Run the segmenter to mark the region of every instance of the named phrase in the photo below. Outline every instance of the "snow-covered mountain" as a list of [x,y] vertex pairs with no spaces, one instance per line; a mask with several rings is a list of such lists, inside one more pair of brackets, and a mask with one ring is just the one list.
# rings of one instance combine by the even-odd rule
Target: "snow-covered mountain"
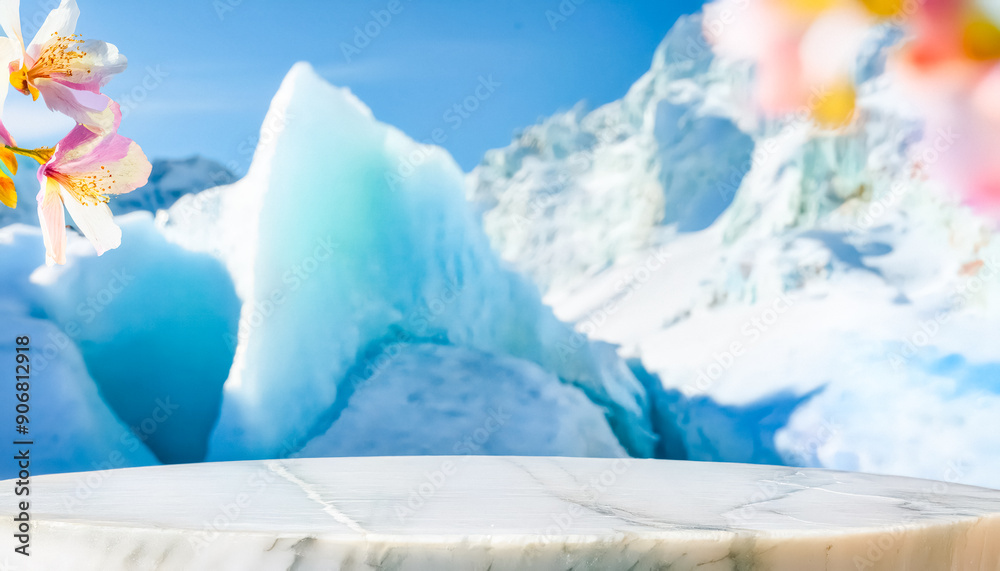
[[711,51],[701,38],[700,19],[683,18],[656,51],[652,67],[622,99],[585,114],[581,106],[523,130],[510,147],[487,152],[481,165],[468,177],[468,197],[484,210],[484,226],[495,248],[548,291],[563,290],[581,282],[625,256],[659,243],[664,225],[683,232],[704,229],[728,206],[750,163],[755,141],[735,124],[744,115],[755,121],[743,97],[749,77],[746,65],[714,65]]
[[961,134],[923,133],[921,123],[894,91],[883,71],[885,54],[899,35],[889,28],[874,32],[858,65],[862,99],[858,125],[842,133],[814,128],[805,116],[764,122],[750,106],[749,69],[742,63],[715,59],[703,38],[699,16],[681,20],[658,49],[652,68],[621,100],[588,113],[576,109],[525,129],[509,147],[491,152],[469,177],[469,196],[483,211],[484,225],[496,250],[541,285],[557,314],[591,336],[617,344],[654,395],[661,455],[709,460],[775,462],[907,475],[999,486],[1000,442],[995,436],[1000,405],[1000,359],[994,342],[1000,323],[997,276],[1000,271],[1000,253],[992,226],[955,202],[921,173]]

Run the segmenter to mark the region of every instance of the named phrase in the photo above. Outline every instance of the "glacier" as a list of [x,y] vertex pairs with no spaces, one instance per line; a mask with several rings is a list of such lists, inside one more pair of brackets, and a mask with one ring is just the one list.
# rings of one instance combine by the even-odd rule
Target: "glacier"
[[1000,367],[991,340],[1000,324],[997,277],[1000,267],[995,225],[957,202],[950,190],[923,174],[955,142],[954,132],[925,133],[920,117],[895,90],[884,60],[900,33],[885,27],[872,32],[858,61],[859,119],[856,126],[837,133],[817,129],[804,115],[764,120],[752,106],[752,67],[714,56],[701,31],[713,23],[695,15],[678,22],[656,53],[652,67],[621,100],[593,110],[574,109],[527,128],[508,147],[491,151],[468,177],[468,198],[477,203],[492,244],[503,257],[538,282],[557,315],[595,338],[617,344],[650,394],[661,456],[706,460],[777,463],[922,477],[997,487],[1000,456],[995,420],[1000,411]]
[[[288,74],[262,126],[261,141],[247,176],[237,183],[183,198],[158,219],[166,237],[189,250],[209,253],[225,263],[243,304],[237,334],[228,339],[236,354],[224,390],[221,415],[210,443],[209,460],[265,458],[292,453],[337,425],[345,407],[351,407],[356,377],[371,378],[378,367],[369,360],[400,344],[415,347],[430,343],[513,357],[534,364],[549,374],[548,381],[569,384],[607,412],[589,421],[607,424],[629,453],[648,457],[654,445],[644,389],[608,344],[592,344],[544,307],[535,286],[501,264],[464,201],[463,173],[441,149],[420,146],[397,130],[376,121],[369,110],[348,91],[328,85],[306,64],[298,64]],[[407,416],[405,411],[386,410],[386,420]],[[396,168],[405,162],[413,167],[408,172]],[[377,377],[370,384],[391,382]],[[568,408],[568,419],[580,416]]]
[[[199,159],[158,163],[160,175],[133,199],[135,211],[116,217],[124,235],[122,248],[96,257],[81,237],[71,235],[67,266],[40,269],[28,256],[41,244],[39,234],[7,219],[4,228],[32,246],[3,260],[21,267],[23,283],[3,296],[45,327],[65,332],[51,362],[74,371],[61,382],[80,384],[107,426],[80,427],[79,438],[93,438],[95,450],[117,446],[119,434],[136,448],[121,466],[292,456],[444,452],[465,439],[478,450],[531,455],[652,456],[655,443],[645,389],[610,344],[591,342],[543,306],[537,287],[499,261],[464,197],[463,173],[443,150],[421,146],[376,119],[349,91],[329,86],[305,63],[290,71],[262,126],[261,143],[247,177],[231,184],[199,190],[220,172],[215,163]],[[86,446],[51,471],[94,470],[104,452],[89,454]],[[500,417],[503,428],[478,439]],[[52,434],[75,427],[51,422]],[[401,177],[396,165],[416,165]],[[4,328],[15,332],[22,322],[9,321]]]

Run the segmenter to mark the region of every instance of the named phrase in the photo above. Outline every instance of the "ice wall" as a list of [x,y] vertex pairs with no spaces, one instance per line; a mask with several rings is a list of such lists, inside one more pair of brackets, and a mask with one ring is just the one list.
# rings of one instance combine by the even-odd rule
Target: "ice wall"
[[285,80],[262,126],[261,142],[247,177],[235,184],[184,198],[159,220],[168,238],[190,250],[211,252],[226,263],[243,303],[237,335],[231,339],[237,354],[225,387],[222,413],[209,450],[211,459],[265,458],[293,451],[329,429],[330,419],[338,417],[354,386],[348,373],[372,374],[364,357],[394,342],[431,342],[530,361],[559,381],[578,387],[606,413],[608,423],[626,450],[638,456],[650,455],[655,439],[650,432],[647,401],[643,389],[609,345],[593,344],[556,319],[541,302],[534,284],[503,268],[463,199],[463,174],[443,150],[418,145],[398,131],[373,119],[371,112],[348,91],[327,85],[307,64],[297,64]]

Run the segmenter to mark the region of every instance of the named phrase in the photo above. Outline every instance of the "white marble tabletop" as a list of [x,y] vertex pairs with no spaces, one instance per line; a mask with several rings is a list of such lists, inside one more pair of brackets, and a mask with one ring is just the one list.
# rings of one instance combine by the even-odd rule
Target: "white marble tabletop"
[[[328,570],[332,569],[623,570],[955,570],[1000,570],[1000,491],[923,480],[779,467],[645,460],[451,456],[445,457],[339,458],[181,465],[35,477],[30,480],[30,496],[16,496],[13,479],[0,485],[2,526],[0,569],[79,570]],[[29,501],[29,558],[16,552],[20,501]]]

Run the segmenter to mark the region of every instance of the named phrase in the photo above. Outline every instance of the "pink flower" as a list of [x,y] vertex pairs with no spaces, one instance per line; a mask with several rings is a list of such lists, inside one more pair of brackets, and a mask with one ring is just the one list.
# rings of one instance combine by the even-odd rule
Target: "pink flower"
[[[7,38],[0,38],[0,65],[6,66],[9,77],[9,84],[22,93],[36,100],[41,96],[49,108],[64,114],[95,131],[110,130],[114,120],[109,108],[110,99],[99,92],[112,76],[126,70],[127,60],[114,45],[94,40],[82,41],[74,33],[79,13],[75,0],[63,0],[57,8],[51,11],[31,43],[26,46],[21,33],[19,14],[19,0],[0,0],[0,22]],[[5,95],[8,85],[6,81],[0,88]]]
[[[928,167],[935,176],[959,190],[968,205],[996,218],[1000,218],[1000,170],[996,158],[1000,152],[1000,26],[972,1],[926,0],[911,19],[912,37],[892,60],[893,70],[925,112],[928,123],[928,133],[939,140],[929,142],[938,146]],[[944,137],[938,133],[952,133]],[[948,145],[939,144],[947,139]]]
[[101,134],[95,133],[83,125],[78,126],[53,149],[45,150],[48,160],[39,168],[38,177],[41,187],[38,197],[38,213],[46,249],[46,261],[48,265],[65,263],[66,237],[64,206],[81,232],[90,240],[99,255],[120,245],[121,233],[107,204],[110,196],[127,193],[145,184],[151,172],[151,165],[138,145],[133,141],[116,133],[121,115],[117,104],[112,103],[113,131]]
[[719,53],[737,59],[749,59],[755,63],[757,100],[764,114],[775,116],[805,110],[822,126],[839,128],[851,120],[855,111],[854,88],[851,79],[855,57],[873,21],[872,12],[863,4],[833,0],[718,0],[705,6],[705,32]]

